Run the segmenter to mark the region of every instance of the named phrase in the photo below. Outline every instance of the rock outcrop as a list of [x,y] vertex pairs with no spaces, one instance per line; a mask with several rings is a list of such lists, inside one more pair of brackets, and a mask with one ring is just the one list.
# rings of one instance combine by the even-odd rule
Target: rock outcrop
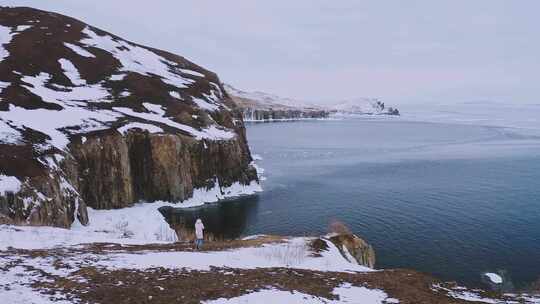
[[359,237],[353,234],[338,234],[330,237],[330,241],[332,241],[340,251],[343,256],[348,260],[353,263],[355,262],[361,265],[373,268],[375,267],[376,257],[375,252],[372,246],[365,241]]
[[241,112],[224,89],[217,75],[177,55],[133,43],[63,15],[27,8],[2,8],[0,12],[0,223],[43,225],[69,227],[77,219],[84,225],[89,221],[86,208],[111,209],[127,207],[137,202],[162,200],[180,203],[192,196],[195,189],[230,186],[236,183],[247,185],[258,182],[248,146]]

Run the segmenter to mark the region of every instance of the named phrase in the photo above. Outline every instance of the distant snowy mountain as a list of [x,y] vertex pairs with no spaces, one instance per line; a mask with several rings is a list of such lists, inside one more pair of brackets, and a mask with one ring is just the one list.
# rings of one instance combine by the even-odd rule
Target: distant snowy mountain
[[237,89],[225,83],[224,87],[226,91],[232,98],[244,111],[244,119],[249,121],[252,120],[292,119],[311,118],[324,118],[333,115],[399,115],[399,110],[392,107],[386,107],[385,103],[376,98],[361,98],[341,101],[333,103],[322,102],[318,103],[303,101],[262,92],[248,92]]
[[358,98],[360,99],[344,100],[329,106],[328,109],[333,112],[340,114],[360,114],[379,115],[383,114],[390,115],[399,115],[399,110],[395,108],[391,107],[386,107],[385,103],[375,98]]
[[288,108],[321,108],[321,107],[311,103],[299,100],[258,91],[252,92],[248,92],[235,88],[228,84],[224,84],[224,87],[228,94],[242,99],[252,101],[251,104],[256,105],[259,107]]
[[323,118],[328,117],[329,113],[324,107],[293,99],[279,96],[262,92],[248,92],[237,89],[230,85],[224,84],[225,91],[242,110],[244,121],[260,121],[283,120],[311,119],[316,118]]

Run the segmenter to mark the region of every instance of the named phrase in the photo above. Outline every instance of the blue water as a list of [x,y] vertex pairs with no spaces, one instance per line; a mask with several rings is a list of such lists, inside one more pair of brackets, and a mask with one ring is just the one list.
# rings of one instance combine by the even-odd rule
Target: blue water
[[516,286],[521,287],[540,278],[540,139],[533,136],[522,136],[514,130],[494,127],[364,119],[351,120],[250,124],[247,129],[251,152],[263,157],[258,163],[265,171],[264,192],[259,195],[196,210],[194,216],[203,216],[211,227],[231,237],[259,233],[289,235],[313,235],[326,233],[329,221],[339,219],[376,248],[377,268],[410,268],[429,273],[445,280],[454,280],[470,286],[481,286],[481,272],[503,270]]

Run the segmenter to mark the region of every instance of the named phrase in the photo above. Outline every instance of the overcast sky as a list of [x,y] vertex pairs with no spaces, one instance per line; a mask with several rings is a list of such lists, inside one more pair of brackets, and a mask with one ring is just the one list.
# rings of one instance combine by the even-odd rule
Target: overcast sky
[[540,78],[540,1],[511,0],[415,1],[365,1],[353,0],[325,1],[311,0],[279,1],[153,0],[149,1],[127,0],[2,0],[5,4],[30,6],[67,14],[132,41],[177,53],[219,74],[222,80],[244,90],[258,90],[306,100],[332,100],[361,97],[377,97],[393,103],[426,101],[458,102],[474,100],[493,100],[519,103],[539,102]]

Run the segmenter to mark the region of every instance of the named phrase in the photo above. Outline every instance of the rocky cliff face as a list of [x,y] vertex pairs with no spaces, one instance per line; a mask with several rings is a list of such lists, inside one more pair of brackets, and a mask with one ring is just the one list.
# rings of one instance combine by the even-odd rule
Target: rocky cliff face
[[246,185],[257,181],[256,171],[250,164],[251,160],[241,113],[225,91],[217,75],[179,56],[130,42],[66,16],[27,8],[2,8],[0,12],[0,223],[47,225],[69,227],[77,219],[84,224],[89,221],[86,208],[104,209],[123,208],[140,201],[166,200],[179,203],[191,197],[194,189],[231,186],[234,182]]
[[340,251],[345,258],[350,262],[365,266],[372,268],[376,267],[375,266],[376,258],[375,252],[372,246],[365,241],[359,237],[353,234],[339,234],[331,237],[330,239],[336,246]]
[[248,108],[244,108],[243,111],[243,116],[245,121],[261,121],[284,120],[316,119],[325,118],[329,117],[329,112],[324,110],[317,110],[295,109],[286,109],[272,108],[266,109]]

